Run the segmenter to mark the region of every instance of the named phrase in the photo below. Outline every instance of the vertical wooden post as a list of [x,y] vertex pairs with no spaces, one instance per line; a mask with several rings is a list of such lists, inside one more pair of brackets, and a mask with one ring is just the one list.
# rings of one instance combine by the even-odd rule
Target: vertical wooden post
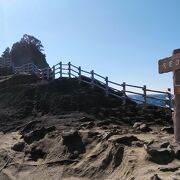
[[68,66],[68,74],[70,80],[71,77],[71,63],[69,61]]
[[171,91],[171,90],[172,89],[168,88],[166,93],[167,97],[166,95],[166,102],[165,100],[166,104],[166,108],[172,109],[170,108],[172,108],[171,104],[172,104]]
[[142,89],[143,89],[143,92],[144,104],[147,104],[147,98],[146,85],[144,85]]
[[49,73],[50,69],[48,67],[46,70],[46,74],[48,81],[49,79]]
[[52,78],[55,79],[55,66],[52,67],[53,70],[52,74]]
[[62,77],[62,62],[60,62],[59,64],[60,68],[59,66],[60,72],[59,70],[60,76],[61,79]]
[[92,70],[91,73],[91,87],[94,88],[94,70]]
[[124,81],[122,85],[123,89],[123,105],[127,104],[126,103],[126,83]]
[[[174,131],[175,141],[179,143],[180,143],[180,93],[178,89],[179,89],[178,86],[180,86],[180,69],[176,69],[178,70],[174,70],[173,74],[174,92],[174,119],[173,117],[174,121]],[[176,59],[180,59],[180,50],[174,50],[172,58],[174,62]]]
[[105,91],[107,97],[109,94],[109,90],[108,81],[108,77],[105,78],[105,85],[106,83]]
[[14,63],[12,63],[12,73],[15,74],[15,70]]
[[80,65],[78,69],[79,73],[78,71],[78,78],[80,84],[81,82],[81,67]]
[[33,64],[29,63],[29,69],[28,70],[31,75],[32,73],[32,65]]

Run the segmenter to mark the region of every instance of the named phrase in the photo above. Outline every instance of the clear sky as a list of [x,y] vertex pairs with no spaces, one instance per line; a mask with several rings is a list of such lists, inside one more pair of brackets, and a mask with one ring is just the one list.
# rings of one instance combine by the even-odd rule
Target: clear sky
[[11,47],[13,43],[19,41],[24,34],[30,34],[40,39],[43,44],[48,63],[51,65],[55,64],[61,60],[65,62],[71,61],[75,65],[81,65],[83,69],[90,70],[94,69],[98,73],[108,77],[112,80],[120,83],[124,81],[131,84],[142,85],[146,84],[150,88],[165,90],[172,85],[172,73],[158,75],[158,60],[171,55],[173,49],[180,47],[180,0],[0,0],[0,53],[2,53],[7,46]]

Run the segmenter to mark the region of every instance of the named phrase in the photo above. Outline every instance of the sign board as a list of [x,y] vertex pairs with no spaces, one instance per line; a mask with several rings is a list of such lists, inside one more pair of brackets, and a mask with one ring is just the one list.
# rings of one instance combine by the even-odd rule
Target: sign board
[[169,57],[159,60],[159,72],[160,74],[172,71],[173,69],[172,62],[172,58],[170,57]]
[[173,75],[174,91],[174,113],[173,117],[174,129],[174,133],[175,141],[179,143],[180,143],[180,49],[176,49],[175,51],[174,49],[172,56],[159,60],[159,72],[160,74],[168,72],[173,71]]
[[159,60],[159,72],[160,74],[165,73],[172,71],[174,71],[180,69],[180,58],[173,58],[172,60],[172,57],[169,57]]

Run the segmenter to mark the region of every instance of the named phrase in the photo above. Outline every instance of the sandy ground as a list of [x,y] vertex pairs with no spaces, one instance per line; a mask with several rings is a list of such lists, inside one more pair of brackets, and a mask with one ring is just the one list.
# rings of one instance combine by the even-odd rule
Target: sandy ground
[[[160,142],[173,142],[173,135],[160,131],[161,126],[152,126],[152,131],[143,133],[134,131],[133,127],[129,127],[123,124],[116,127],[112,122],[107,128],[95,126],[91,128],[79,128],[78,132],[81,139],[70,139],[70,144],[74,144],[75,149],[72,152],[78,156],[71,158],[70,153],[72,156],[71,146],[63,144],[63,139],[62,137],[76,129],[82,125],[78,120],[85,116],[81,113],[74,113],[61,116],[44,116],[37,118],[42,121],[40,125],[44,127],[51,126],[55,126],[56,130],[48,133],[42,138],[40,140],[36,140],[29,144],[25,143],[25,148],[19,152],[12,149],[12,148],[15,143],[24,141],[22,137],[22,131],[10,132],[5,134],[1,132],[0,135],[0,179],[3,180],[30,180],[34,179],[43,180],[56,180],[65,179],[70,180],[89,179],[138,180],[155,179],[154,175],[157,174],[159,178],[166,180],[171,180],[180,179],[180,171],[178,170],[180,166],[180,161],[176,159],[167,164],[163,165],[152,162],[146,159],[147,153],[144,147],[144,143],[150,142],[153,140]],[[114,143],[113,140],[123,136],[123,137],[134,136],[139,140],[132,141],[130,145],[125,142],[119,143]],[[44,152],[44,156],[36,155],[40,157],[35,160],[29,155],[33,147],[39,148]],[[163,172],[159,169],[163,167],[177,167],[175,173],[170,170]],[[79,140],[82,140],[83,146],[79,145]],[[38,119],[31,119],[36,121]]]
[[[43,82],[38,80],[37,77],[29,75],[17,75],[4,80],[0,78],[0,180],[97,180],[158,180],[162,179],[169,180],[176,180],[180,179],[180,147],[173,142],[173,130],[170,110],[151,106],[138,105],[130,100],[127,100],[126,105],[122,105],[122,100],[109,96],[107,98],[102,90],[97,88],[93,89],[84,83],[79,84],[77,79],[68,79],[66,78],[49,82],[47,81]],[[166,125],[168,128],[163,129]]]

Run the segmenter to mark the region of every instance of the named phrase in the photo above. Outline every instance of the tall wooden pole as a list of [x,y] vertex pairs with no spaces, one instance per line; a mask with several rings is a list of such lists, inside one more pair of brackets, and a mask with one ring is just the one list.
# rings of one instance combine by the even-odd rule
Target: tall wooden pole
[[[174,131],[175,141],[179,143],[180,143],[180,93],[179,89],[180,83],[180,71],[179,69],[174,71],[173,72],[173,76],[174,92],[174,118],[173,116],[174,124]],[[173,53],[172,59],[174,63],[176,59],[180,59],[180,48],[179,50],[174,50]]]

